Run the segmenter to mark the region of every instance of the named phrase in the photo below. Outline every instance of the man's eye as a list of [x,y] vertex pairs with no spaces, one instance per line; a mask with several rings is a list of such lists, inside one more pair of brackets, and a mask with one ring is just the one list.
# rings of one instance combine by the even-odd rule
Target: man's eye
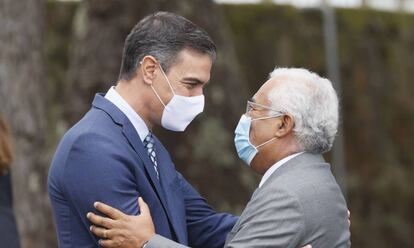
[[185,82],[185,87],[188,89],[192,89],[196,87],[196,84],[186,83]]

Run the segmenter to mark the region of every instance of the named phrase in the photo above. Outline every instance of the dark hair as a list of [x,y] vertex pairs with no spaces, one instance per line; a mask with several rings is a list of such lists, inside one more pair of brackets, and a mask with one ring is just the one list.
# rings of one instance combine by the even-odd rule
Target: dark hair
[[136,70],[144,56],[150,55],[155,57],[161,65],[164,70],[167,71],[176,58],[179,52],[186,48],[192,49],[198,52],[208,54],[214,61],[216,54],[216,47],[214,43],[207,33],[207,32],[182,16],[168,12],[157,12],[143,18],[132,30],[127,37],[125,41],[123,53],[122,62],[119,79],[123,79],[128,80],[134,77]]
[[13,158],[12,153],[11,135],[8,127],[4,119],[0,116],[0,175],[7,172],[9,169]]

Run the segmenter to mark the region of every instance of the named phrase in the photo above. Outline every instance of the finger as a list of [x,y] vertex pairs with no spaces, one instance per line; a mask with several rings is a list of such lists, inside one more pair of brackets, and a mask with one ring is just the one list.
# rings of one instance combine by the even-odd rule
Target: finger
[[91,212],[90,211],[87,215],[87,217],[94,225],[107,228],[107,229],[111,229],[114,225],[114,221],[111,219],[97,215]]
[[115,241],[108,239],[103,239],[99,240],[100,247],[101,246],[105,248],[112,248],[119,247],[118,245]]
[[92,225],[91,227],[90,225],[90,231],[97,236],[101,238],[108,239],[112,237],[111,232],[112,231],[104,228],[103,228]]
[[140,209],[141,215],[150,215],[150,211],[148,206],[142,198],[143,197],[139,197],[138,200],[138,204]]
[[307,245],[303,247],[301,248],[312,248],[312,246],[311,245]]
[[95,208],[99,211],[112,219],[120,219],[126,215],[117,209],[103,203],[99,202],[95,202],[94,205]]

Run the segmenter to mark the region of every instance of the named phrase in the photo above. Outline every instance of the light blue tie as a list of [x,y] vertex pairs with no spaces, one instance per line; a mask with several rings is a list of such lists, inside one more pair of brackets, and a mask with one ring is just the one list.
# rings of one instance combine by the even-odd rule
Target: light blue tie
[[149,157],[151,160],[153,164],[154,169],[157,175],[157,179],[159,179],[158,165],[157,163],[155,147],[155,140],[151,131],[149,133],[144,140],[143,143],[147,150]]

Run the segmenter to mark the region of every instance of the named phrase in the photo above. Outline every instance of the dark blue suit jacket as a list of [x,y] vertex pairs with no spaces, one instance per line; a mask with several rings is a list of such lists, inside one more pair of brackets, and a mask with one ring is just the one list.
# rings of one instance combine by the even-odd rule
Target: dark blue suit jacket
[[52,203],[59,242],[59,247],[98,247],[98,238],[91,234],[89,230],[90,223],[86,217],[87,211],[94,211],[93,202],[99,201],[109,204],[128,214],[138,214],[137,197],[142,196],[149,206],[151,211],[157,233],[163,236],[194,247],[206,247],[210,248],[223,246],[227,235],[238,218],[228,214],[216,213],[186,180],[176,171],[169,154],[160,142],[156,138],[156,148],[160,180],[157,179],[155,171],[146,150],[133,126],[126,116],[114,105],[98,93],[94,99],[91,110],[73,127],[65,134],[58,147],[51,165],[48,182],[49,194]]

